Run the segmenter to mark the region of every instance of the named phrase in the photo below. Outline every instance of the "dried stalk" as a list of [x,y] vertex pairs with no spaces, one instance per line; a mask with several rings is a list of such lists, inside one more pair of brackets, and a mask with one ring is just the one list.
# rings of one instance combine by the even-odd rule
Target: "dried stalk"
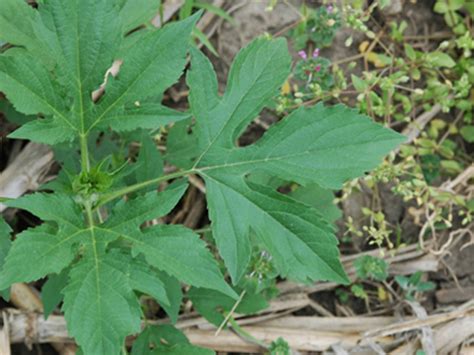
[[[430,316],[423,320],[411,318],[397,323],[396,317],[356,317],[348,318],[326,317],[286,317],[274,320],[268,320],[256,325],[242,328],[260,341],[267,344],[281,336],[287,341],[292,349],[299,351],[328,351],[334,347],[348,351],[365,346],[373,346],[379,349],[389,349],[400,344],[400,339],[394,339],[393,335],[404,332],[419,330],[423,327],[434,327],[434,342],[437,353],[444,353],[454,348],[474,334],[474,302],[470,302],[453,311]],[[42,315],[34,313],[25,313],[15,310],[7,310],[6,315],[10,329],[10,342],[15,343],[23,342],[27,339],[40,343],[58,342],[67,343],[73,341],[68,335],[64,317],[52,315],[46,321]],[[240,352],[257,352],[262,351],[258,345],[246,342],[230,331],[224,330],[218,337],[214,336],[215,329],[205,329],[187,328],[183,330],[192,343],[219,351]],[[396,349],[395,353],[402,354],[401,350],[411,349],[417,344],[412,342],[408,343],[404,342],[403,347]],[[129,342],[134,338],[130,337]]]
[[428,316],[424,319],[418,319],[410,320],[390,325],[366,332],[364,335],[367,338],[374,338],[383,336],[387,336],[412,330],[427,326],[433,326],[450,321],[451,320],[459,318],[473,316],[474,314],[474,300],[467,303],[455,310],[450,312]]
[[[401,133],[407,137],[405,144],[409,144],[413,142],[419,135],[425,127],[437,114],[441,112],[441,108],[442,108],[440,104],[435,104],[430,110],[423,113],[419,116],[409,125]],[[401,148],[396,148],[394,153],[398,153]]]
[[3,311],[2,310],[1,317],[2,321],[3,319],[3,327],[0,331],[0,354],[7,355],[11,355],[10,336],[10,329],[9,322],[5,319],[7,319],[7,312]]
[[474,285],[469,287],[461,288],[462,289],[457,288],[445,289],[440,290],[435,293],[435,296],[438,302],[444,304],[449,304],[456,303],[465,302],[471,299],[474,299]]
[[[27,144],[21,152],[15,159],[0,175],[0,197],[16,198],[22,195],[29,190],[36,190],[41,180],[49,169],[53,161],[53,152],[45,145],[31,142]],[[0,203],[0,212],[3,212],[7,207]]]

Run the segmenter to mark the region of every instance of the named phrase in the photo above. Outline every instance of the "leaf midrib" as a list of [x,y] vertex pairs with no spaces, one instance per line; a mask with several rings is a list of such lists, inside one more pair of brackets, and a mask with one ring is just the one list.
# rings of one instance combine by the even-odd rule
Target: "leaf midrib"
[[[268,157],[250,160],[245,161],[241,161],[230,163],[220,164],[214,165],[210,165],[203,167],[195,168],[193,172],[200,173],[205,171],[222,169],[235,167],[237,166],[254,165],[252,164],[271,162],[284,160],[304,155],[311,154],[339,149],[347,147],[360,146],[361,144],[359,141],[358,143],[348,144],[342,144],[336,147],[331,147],[320,149],[316,149],[308,150],[301,152],[283,155],[275,157]],[[243,148],[235,148],[234,151],[238,150]],[[366,144],[374,141],[367,141]],[[351,166],[346,166],[347,169]]]

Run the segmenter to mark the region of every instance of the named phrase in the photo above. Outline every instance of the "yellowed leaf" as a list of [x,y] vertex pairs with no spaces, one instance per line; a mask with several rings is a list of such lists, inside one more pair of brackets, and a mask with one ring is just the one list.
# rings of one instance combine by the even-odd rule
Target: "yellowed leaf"
[[386,301],[388,298],[387,292],[383,286],[379,286],[378,289],[378,297],[380,301]]
[[359,52],[362,53],[366,52],[367,49],[369,45],[369,41],[364,41],[360,43],[359,48]]
[[281,91],[281,95],[287,95],[291,92],[291,88],[290,84],[288,80],[287,79],[283,85],[282,84]]
[[382,68],[386,66],[386,64],[381,61],[378,56],[377,53],[373,52],[368,52],[367,54],[366,52],[366,57],[367,61],[371,63],[377,68]]

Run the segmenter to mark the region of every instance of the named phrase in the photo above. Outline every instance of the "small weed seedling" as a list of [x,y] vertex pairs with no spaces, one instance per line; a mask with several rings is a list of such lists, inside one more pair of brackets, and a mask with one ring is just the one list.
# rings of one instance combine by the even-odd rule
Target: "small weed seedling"
[[422,281],[421,279],[423,274],[420,270],[409,277],[399,275],[395,276],[395,280],[400,287],[404,290],[406,299],[411,301],[415,299],[415,293],[420,293],[432,290],[435,288],[435,283],[428,281]]

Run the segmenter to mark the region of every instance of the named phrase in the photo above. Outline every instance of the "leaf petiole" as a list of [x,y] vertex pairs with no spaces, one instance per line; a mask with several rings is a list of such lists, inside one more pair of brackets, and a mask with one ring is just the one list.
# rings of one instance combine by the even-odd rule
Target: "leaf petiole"
[[90,164],[88,150],[87,139],[87,135],[82,135],[81,133],[80,138],[81,160],[81,164],[82,170],[84,172],[89,172],[90,170]]
[[132,185],[111,192],[103,195],[98,201],[94,208],[95,209],[109,202],[126,194],[134,192],[142,189],[149,186],[157,184],[161,182],[181,177],[187,175],[195,173],[197,171],[194,169],[179,171],[152,179]]

